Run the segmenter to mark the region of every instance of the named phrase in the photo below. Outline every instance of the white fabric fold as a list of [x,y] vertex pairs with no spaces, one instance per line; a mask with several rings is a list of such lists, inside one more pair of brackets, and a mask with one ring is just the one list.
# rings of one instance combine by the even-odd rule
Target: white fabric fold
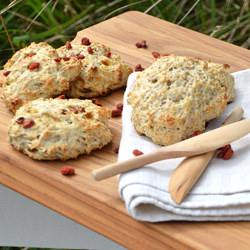
[[[246,221],[250,220],[250,134],[231,144],[235,153],[233,157],[227,161],[214,157],[205,171],[189,194],[180,205],[176,204],[171,198],[168,188],[170,177],[174,170],[184,158],[173,159],[162,161],[147,165],[145,167],[122,174],[118,177],[119,183],[119,192],[126,205],[127,210],[131,216],[137,220],[155,222],[175,220],[198,221]],[[122,121],[122,134],[118,158],[119,162],[136,156],[131,153],[135,148],[145,153],[149,152],[161,146],[155,145],[148,137],[138,135],[131,122],[131,106],[127,105],[126,99],[128,92],[132,89],[137,73],[132,73],[128,80],[127,88],[124,95],[124,105]],[[209,122],[209,125],[206,131],[220,126],[221,124],[232,111],[235,107],[240,106],[244,109],[244,117],[250,118],[250,69],[231,74],[235,77],[235,101],[229,105],[220,117]]]

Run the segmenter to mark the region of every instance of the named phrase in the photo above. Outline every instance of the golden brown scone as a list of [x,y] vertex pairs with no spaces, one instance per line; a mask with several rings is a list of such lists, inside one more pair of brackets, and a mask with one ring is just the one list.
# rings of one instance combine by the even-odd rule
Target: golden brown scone
[[110,48],[107,47],[98,43],[91,43],[90,45],[74,44],[70,44],[69,42],[64,46],[58,48],[57,51],[62,58],[66,56],[67,57],[73,56],[80,58],[82,65],[81,72],[79,78],[70,85],[70,89],[66,92],[66,96],[76,98],[83,97],[87,98],[105,95],[111,91],[122,87],[126,85],[129,74],[132,73],[132,69],[118,56],[110,52]]
[[196,131],[204,131],[206,122],[221,115],[221,114],[226,107],[228,102],[234,101],[234,79],[226,70],[227,65],[223,65],[180,56],[171,55],[158,58],[152,65],[142,72],[138,73],[137,77],[132,90],[128,95],[128,102],[132,107],[132,122],[138,133],[146,135],[152,139],[154,143],[162,145],[169,145],[190,137]]
[[46,43],[32,43],[31,45],[17,52],[13,56],[4,67],[4,75],[2,81],[2,98],[8,108],[14,112],[20,107],[27,102],[41,97],[48,98],[54,97],[69,89],[70,82],[76,79],[80,73],[81,63],[77,58],[71,58],[67,61],[60,59],[56,50]]
[[90,100],[66,99],[57,99],[39,99],[32,101],[18,109],[8,129],[8,140],[17,150],[22,152],[32,158],[39,160],[54,160],[58,159],[63,160],[74,158],[81,154],[89,154],[92,150],[101,148],[112,140],[112,135],[108,127],[108,121],[110,117],[110,111],[104,107],[98,106]]

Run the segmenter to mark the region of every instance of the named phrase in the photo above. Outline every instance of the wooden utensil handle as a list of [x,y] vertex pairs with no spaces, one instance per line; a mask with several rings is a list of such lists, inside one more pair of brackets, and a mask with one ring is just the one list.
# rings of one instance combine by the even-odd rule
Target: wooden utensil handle
[[[184,159],[174,171],[170,179],[169,186],[169,192],[172,198],[176,203],[180,204],[192,188],[206,168],[209,163],[217,150],[213,150],[213,151],[199,155],[188,157]],[[235,122],[241,119],[243,115],[244,111],[241,107],[236,107],[233,111],[229,117],[225,120],[222,126]]]

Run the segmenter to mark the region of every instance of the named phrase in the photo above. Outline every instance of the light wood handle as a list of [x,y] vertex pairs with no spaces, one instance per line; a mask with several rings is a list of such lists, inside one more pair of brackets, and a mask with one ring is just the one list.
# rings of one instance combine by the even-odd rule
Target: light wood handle
[[162,147],[149,153],[132,158],[125,161],[115,163],[96,170],[92,171],[92,177],[96,180],[102,180],[118,174],[142,167],[148,164],[158,161],[173,158],[184,157],[196,155],[208,152],[216,149],[234,141],[244,136],[250,132],[250,119],[246,119],[241,121],[221,127],[191,138],[166,147]]
[[[169,191],[172,198],[176,203],[180,204],[192,188],[206,168],[213,157],[216,151],[214,150],[209,152],[199,155],[188,157],[184,159],[174,171],[170,179],[169,186]],[[235,122],[241,119],[243,115],[244,111],[241,107],[236,107],[233,111],[229,117],[225,120],[222,126]]]

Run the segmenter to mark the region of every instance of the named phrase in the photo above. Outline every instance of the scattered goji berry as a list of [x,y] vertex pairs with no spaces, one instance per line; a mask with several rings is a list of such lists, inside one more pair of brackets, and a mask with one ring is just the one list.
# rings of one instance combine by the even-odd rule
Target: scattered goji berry
[[119,103],[116,105],[117,109],[122,110],[123,110],[123,104],[121,103]]
[[78,55],[77,58],[80,59],[84,59],[86,57],[83,55]]
[[119,146],[118,146],[114,148],[114,152],[118,154],[119,152]]
[[61,60],[60,58],[54,58],[54,61],[59,63]]
[[67,99],[65,95],[60,95],[56,98],[61,99]]
[[81,113],[85,112],[85,108],[80,106],[79,108],[78,108]]
[[71,43],[68,41],[66,43],[66,48],[68,49],[72,49]]
[[135,44],[137,48],[147,48],[147,45],[145,40],[140,41],[142,42],[138,42]]
[[171,54],[163,54],[163,56],[169,56]]
[[218,149],[224,152],[230,150],[231,149],[231,145],[229,144],[228,144]]
[[113,117],[117,117],[121,116],[122,112],[123,111],[119,109],[115,109],[113,110],[112,111],[111,116]]
[[202,134],[202,132],[200,131],[195,131],[191,137],[192,137]]
[[34,125],[35,125],[34,119],[33,121],[32,119],[24,122],[23,123],[23,127],[24,129],[32,127]]
[[106,51],[105,56],[109,58],[111,56],[111,52],[107,52]]
[[137,149],[135,149],[134,151],[133,149],[133,153],[136,157],[137,156],[145,154],[141,151]]
[[139,65],[136,65],[134,70],[136,71],[134,72],[142,71],[145,69],[140,65],[142,64],[138,64]]
[[88,38],[87,37],[83,37],[81,41],[82,45],[90,45],[91,44]]
[[40,64],[41,63],[36,62],[34,63],[32,63],[28,66],[29,70],[33,70],[39,68]]
[[157,58],[161,55],[157,52],[153,51],[152,53],[153,57]]
[[93,49],[90,47],[88,47],[87,50],[89,54],[93,54]]
[[225,153],[225,152],[222,151],[217,154],[217,158],[223,158]]
[[15,122],[19,124],[23,124],[25,118],[24,117],[20,117],[16,119]]
[[73,167],[67,166],[65,166],[61,168],[61,173],[64,175],[74,175],[75,173],[75,169]]
[[6,71],[2,74],[6,77],[12,72],[10,71]]
[[223,159],[225,160],[228,160],[229,159],[233,156],[234,152],[232,149],[230,149],[228,150],[224,153]]
[[70,59],[70,57],[64,56],[63,59],[65,61],[69,61]]
[[31,57],[37,54],[34,52],[32,52],[26,55],[29,57]]
[[70,107],[70,111],[76,114],[78,114],[78,110],[77,109],[72,107],[71,109]]

